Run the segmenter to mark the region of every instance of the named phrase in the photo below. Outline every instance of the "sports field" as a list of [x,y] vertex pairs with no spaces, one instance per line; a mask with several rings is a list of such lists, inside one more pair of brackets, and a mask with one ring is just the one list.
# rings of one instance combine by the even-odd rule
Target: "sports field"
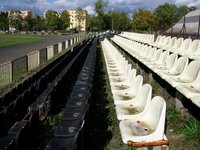
[[41,40],[44,38],[40,36],[28,35],[12,35],[0,34],[0,47],[9,46],[16,45],[20,43],[24,43],[36,41]]

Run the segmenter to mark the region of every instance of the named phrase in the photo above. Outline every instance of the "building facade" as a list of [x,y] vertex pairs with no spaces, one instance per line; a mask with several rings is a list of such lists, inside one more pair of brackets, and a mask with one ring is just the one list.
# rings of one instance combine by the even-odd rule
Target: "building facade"
[[28,16],[32,16],[32,12],[30,10],[20,11],[22,10],[19,10],[15,11],[8,11],[9,25],[9,31],[13,31],[17,29],[12,25],[11,20],[19,20],[19,16],[22,20],[24,19]]
[[32,16],[32,12],[30,10],[20,11],[22,10],[19,10],[15,11],[8,11],[8,17],[10,17],[18,15],[23,19],[28,16]]
[[86,31],[87,27],[88,27],[89,17],[89,16],[86,10],[80,10],[82,11],[74,10],[68,10],[68,11],[70,18],[70,25],[69,29],[77,29],[79,31]]

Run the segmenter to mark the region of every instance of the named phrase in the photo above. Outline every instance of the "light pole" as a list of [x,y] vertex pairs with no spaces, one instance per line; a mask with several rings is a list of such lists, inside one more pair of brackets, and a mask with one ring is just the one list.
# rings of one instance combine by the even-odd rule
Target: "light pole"
[[113,30],[113,17],[112,19],[112,32]]
[[112,32],[113,30],[113,7],[112,9]]

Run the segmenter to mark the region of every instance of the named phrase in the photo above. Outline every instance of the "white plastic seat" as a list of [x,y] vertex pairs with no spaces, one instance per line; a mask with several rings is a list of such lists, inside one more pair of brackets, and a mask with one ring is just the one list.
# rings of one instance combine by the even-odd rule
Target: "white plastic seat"
[[130,73],[132,65],[131,67],[131,64],[129,64],[127,65],[123,68],[122,67],[122,72],[124,72],[120,75],[116,75],[117,72],[122,73],[119,71],[115,71],[111,73],[109,73],[109,78],[110,82],[121,82],[127,79]]
[[195,40],[194,39],[191,45],[187,51],[186,51],[185,55],[189,57],[191,59],[200,59],[200,40],[198,39]]
[[163,79],[164,79],[170,76],[177,76],[181,74],[186,68],[188,64],[189,60],[187,57],[183,56],[179,58],[174,62],[174,63],[172,68],[167,70],[157,70],[157,74]]
[[140,61],[147,60],[151,59],[153,56],[156,50],[156,48],[154,47],[149,47],[148,50],[148,54],[144,57],[138,57],[138,58]]
[[170,38],[167,44],[168,45],[164,45],[160,48],[166,50],[173,47],[173,46],[175,42],[176,39],[177,41],[177,38],[175,37],[171,37],[173,38]]
[[142,47],[139,54],[139,58],[146,58],[148,55],[149,51],[149,47],[146,45],[142,46]]
[[146,110],[139,114],[133,115],[132,116],[130,119],[126,120],[122,120],[119,125],[122,138],[122,140],[126,145],[129,141],[136,142],[151,142],[161,140],[163,140],[165,136],[164,134],[165,124],[166,108],[166,104],[165,100],[161,97],[159,96],[155,96],[150,103],[149,107]]
[[129,88],[124,90],[112,91],[113,92],[112,95],[113,93],[114,104],[116,105],[122,101],[126,101],[131,99],[135,97],[138,93],[138,92],[141,88],[143,83],[143,77],[141,75],[137,75],[134,79],[132,83],[132,86]]
[[[120,65],[114,60],[110,61],[106,61],[107,70],[110,71],[116,70],[120,70],[122,67],[123,66],[124,66],[126,62],[124,61],[119,60],[121,63],[121,65]],[[120,59],[120,58],[119,57],[119,59]]]
[[162,52],[162,51],[163,50],[159,49],[155,51],[152,57],[152,58],[144,60],[144,61],[141,62],[147,66],[149,65],[147,64],[154,63],[159,59],[159,58]]
[[199,96],[198,95],[200,96],[200,72],[198,72],[198,75],[194,82],[182,84],[176,87],[177,90],[184,95],[189,99],[190,99],[195,96]]
[[124,68],[126,64],[127,66],[128,62],[129,61],[126,61],[124,57],[118,57],[118,59],[117,57],[115,61],[115,59],[110,60],[106,59],[106,66],[108,71],[112,72],[113,71],[117,71],[115,70],[120,71],[121,69],[121,72]]
[[113,66],[109,64],[108,63],[107,61],[106,64],[106,65],[108,73],[110,76],[117,76],[125,74],[125,70],[126,72],[129,67],[128,65],[128,61],[124,59],[125,60],[120,61],[119,59],[118,63],[116,62],[117,63],[113,65]]
[[155,67],[153,71],[156,73],[160,71],[161,70],[168,70],[172,68],[174,64],[178,57],[178,55],[174,53],[173,53],[169,55],[168,54],[166,59],[165,62],[161,63],[163,64],[159,66],[156,66],[156,69]]
[[181,55],[184,55],[189,47],[192,41],[192,40],[188,38],[189,39],[185,39],[182,43],[179,49],[178,48],[176,52]]
[[176,86],[181,84],[182,83],[189,83],[194,81],[197,77],[200,67],[200,61],[196,60],[197,61],[193,61],[189,63],[189,64],[183,72],[184,73],[179,74],[181,75],[175,76],[170,76],[165,79],[171,86],[176,87]]
[[126,62],[124,57],[123,57],[118,53],[117,55],[117,51],[111,46],[109,42],[105,39],[106,40],[102,41],[102,45],[105,61],[106,59],[106,66],[109,74],[111,72],[122,71],[122,67],[123,69],[126,64],[127,66],[127,62]]
[[167,45],[169,40],[171,39],[171,36],[168,36],[164,38],[162,42],[163,43],[158,44],[157,47],[160,48]]
[[[107,40],[104,40],[103,45],[103,49],[104,47],[105,54],[107,57],[108,59],[111,56],[110,51],[112,51],[114,57],[110,58],[112,59],[110,60],[106,59],[106,63],[107,69],[109,76],[110,82],[119,82],[125,80],[129,74],[129,73],[131,69],[131,65],[128,65],[128,61],[125,60],[125,59]],[[116,58],[114,59],[111,58]],[[107,51],[107,55],[106,53]]]
[[181,45],[183,41],[183,38],[179,38],[175,40],[173,47],[171,47],[165,50],[168,50],[172,52],[176,52],[177,50]]
[[128,89],[129,88],[132,86],[132,83],[134,79],[136,76],[136,69],[132,69],[127,77],[128,78],[124,81],[120,82],[112,82],[110,83],[111,87],[111,90],[114,92],[116,90]]
[[159,58],[156,62],[149,64],[146,65],[150,68],[150,69],[154,71],[155,68],[156,70],[156,68],[164,66],[166,62],[167,56],[169,55],[169,51],[165,51],[161,53]]
[[153,46],[157,44],[160,40],[162,36],[160,34],[156,39],[156,41],[151,44]]
[[144,84],[139,92],[136,97],[130,100],[124,101],[119,102],[116,106],[116,112],[118,120],[120,120],[129,119],[129,118],[131,115],[140,113],[146,109],[148,109],[148,107],[150,103],[152,96],[152,89],[151,85],[147,84]]
[[185,53],[182,53],[180,52],[181,55],[187,56],[191,54],[197,50],[198,49],[199,41],[200,40],[195,40],[191,41],[191,42],[187,50],[185,51],[183,52]]
[[156,47],[162,44],[166,37],[165,34],[164,36],[161,36],[158,42],[156,42],[152,45]]

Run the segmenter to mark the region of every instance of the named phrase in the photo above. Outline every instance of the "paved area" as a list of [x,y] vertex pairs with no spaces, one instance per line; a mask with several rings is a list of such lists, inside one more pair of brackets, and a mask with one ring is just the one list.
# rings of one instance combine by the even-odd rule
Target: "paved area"
[[66,41],[64,40],[70,39],[76,35],[77,34],[72,34],[74,35],[58,36],[44,36],[44,39],[42,40],[28,43],[24,43],[20,44],[14,46],[0,47],[0,64],[8,61],[13,60],[17,58],[19,58],[26,55],[28,53],[37,50],[39,50],[46,47],[51,45],[56,44],[59,42]]

